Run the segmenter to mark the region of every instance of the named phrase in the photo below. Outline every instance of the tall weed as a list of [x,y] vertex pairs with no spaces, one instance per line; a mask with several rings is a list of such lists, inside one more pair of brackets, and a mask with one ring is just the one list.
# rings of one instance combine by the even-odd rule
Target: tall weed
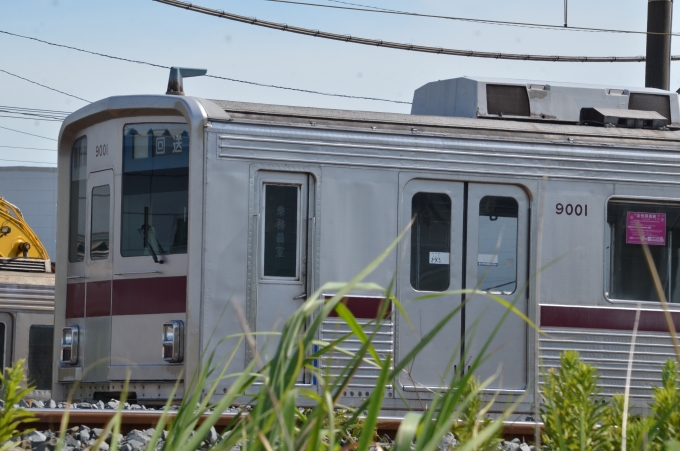
[[[462,409],[461,414],[460,421],[454,424],[452,428],[452,432],[457,440],[462,443],[467,443],[475,438],[478,434],[492,423],[492,420],[484,416],[490,405],[484,406],[480,395],[482,386],[481,381],[474,377],[470,377],[464,389],[462,394],[464,398],[469,400]],[[500,437],[500,430],[495,433],[477,447],[480,451],[495,450],[502,441]]]
[[559,371],[548,370],[542,392],[543,404],[541,410],[541,418],[545,425],[542,437],[545,451],[564,450],[622,451],[623,418],[627,416],[626,451],[665,451],[676,450],[680,439],[680,390],[678,386],[678,364],[673,360],[669,360],[662,366],[662,387],[653,387],[653,392],[650,415],[646,416],[633,415],[629,412],[624,412],[624,397],[620,394],[614,395],[610,401],[598,398],[600,391],[596,385],[598,379],[596,368],[581,361],[576,351],[566,351],[560,356],[561,363]]
[[20,407],[16,407],[35,387],[25,385],[27,381],[24,368],[25,363],[25,359],[20,359],[12,366],[0,372],[1,397],[4,404],[0,417],[0,444],[5,444],[0,447],[0,451],[4,451],[8,449],[13,448],[23,432],[17,430],[23,425],[37,420],[32,412]]
[[596,368],[581,361],[578,351],[565,351],[560,357],[561,366],[559,372],[551,368],[546,375],[542,395],[541,416],[545,426],[542,436],[545,450],[580,450],[601,450],[608,449],[609,439],[607,430],[601,426],[606,420],[609,413],[606,405],[596,398],[600,392],[597,386],[598,377]]

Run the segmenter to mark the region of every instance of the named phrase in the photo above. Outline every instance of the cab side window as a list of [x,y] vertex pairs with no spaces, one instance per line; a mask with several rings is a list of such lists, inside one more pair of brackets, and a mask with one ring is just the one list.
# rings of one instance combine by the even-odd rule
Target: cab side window
[[72,149],[70,175],[69,223],[69,239],[68,256],[71,263],[84,261],[85,250],[86,203],[87,165],[87,137],[82,137],[75,142]]
[[680,205],[639,201],[611,200],[607,206],[607,245],[609,253],[607,293],[609,298],[617,300],[652,301],[661,301],[653,279],[652,272],[644,253],[643,243],[647,244],[661,283],[661,289],[668,302],[680,303]]

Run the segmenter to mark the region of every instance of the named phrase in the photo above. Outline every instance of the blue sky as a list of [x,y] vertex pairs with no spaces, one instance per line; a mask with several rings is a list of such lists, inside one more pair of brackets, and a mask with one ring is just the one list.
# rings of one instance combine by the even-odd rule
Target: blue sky
[[[318,39],[210,17],[147,0],[5,0],[1,2],[0,30],[132,59],[167,65],[207,68],[209,74],[263,83],[344,94],[410,101],[414,90],[430,81],[469,75],[632,86],[644,86],[644,63],[553,63],[495,60],[414,53]],[[645,55],[645,36],[545,30],[325,9],[273,3],[262,0],[192,0],[196,4],[271,21],[363,37],[452,48],[519,53],[602,56]],[[0,34],[0,68],[91,101],[115,95],[165,93],[167,70],[116,61]],[[562,25],[564,0],[350,0],[366,5],[424,13],[485,19]],[[187,94],[202,97],[267,103],[409,113],[408,105],[320,96],[197,77],[184,82]],[[569,24],[575,26],[637,30],[646,30],[647,0],[569,0]],[[7,106],[74,111],[86,103],[0,73],[0,105]],[[56,149],[56,141],[0,129],[0,165],[53,165],[57,157],[54,151],[9,148],[4,146]],[[60,123],[0,117],[0,126],[56,139]],[[671,90],[680,88],[679,63],[672,63]],[[334,5],[326,0],[307,0],[316,3]],[[674,44],[672,54],[680,54],[680,47]],[[10,159],[36,163],[1,161]]]

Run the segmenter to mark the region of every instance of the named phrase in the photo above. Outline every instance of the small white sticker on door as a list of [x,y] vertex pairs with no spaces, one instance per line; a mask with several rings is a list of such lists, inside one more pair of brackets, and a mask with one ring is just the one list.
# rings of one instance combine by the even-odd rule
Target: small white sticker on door
[[445,252],[430,252],[429,255],[429,263],[432,264],[441,264],[448,265],[449,263],[449,253]]
[[478,254],[478,266],[498,266],[498,255],[496,254]]

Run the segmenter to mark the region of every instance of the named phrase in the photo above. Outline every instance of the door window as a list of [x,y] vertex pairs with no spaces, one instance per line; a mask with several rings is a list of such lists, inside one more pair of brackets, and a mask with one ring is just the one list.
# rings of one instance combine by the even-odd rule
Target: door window
[[411,231],[411,270],[410,279],[412,287],[419,291],[444,291],[448,289],[450,281],[451,200],[447,194],[420,192],[414,195],[412,199],[412,215],[415,219]]
[[498,294],[509,295],[515,292],[517,285],[517,244],[518,222],[518,202],[512,197],[484,196],[480,201],[479,208],[477,270],[477,281],[478,289]]
[[286,185],[266,184],[265,189],[264,235],[264,277],[289,278],[293,279],[298,277],[298,229],[299,187],[294,185]]
[[68,250],[69,261],[73,263],[83,261],[85,254],[86,199],[87,167],[87,137],[82,137],[75,142],[73,146],[71,157],[70,189],[69,210],[69,252]]
[[660,301],[650,268],[645,257],[642,243],[647,242],[664,294],[669,302],[680,303],[680,209],[680,205],[636,201],[610,200],[607,206],[607,212],[609,256],[609,297],[617,300]]
[[157,254],[182,254],[187,252],[188,224],[187,219],[189,167],[189,136],[187,124],[132,124],[124,127],[123,152],[121,256],[127,257]]
[[91,222],[90,232],[91,230],[90,257],[91,260],[98,260],[107,259],[109,254],[110,220],[110,185],[96,186],[92,189]]

